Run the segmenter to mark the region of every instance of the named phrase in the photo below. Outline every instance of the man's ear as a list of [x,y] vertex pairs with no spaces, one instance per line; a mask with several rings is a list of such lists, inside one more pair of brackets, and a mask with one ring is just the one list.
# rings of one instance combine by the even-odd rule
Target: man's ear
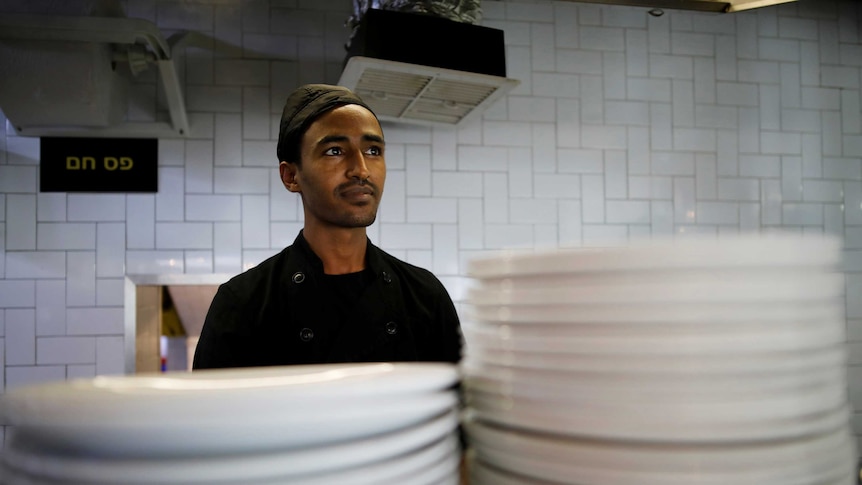
[[291,192],[301,192],[301,190],[298,181],[298,168],[295,164],[281,161],[279,165],[279,170],[281,179],[285,188]]

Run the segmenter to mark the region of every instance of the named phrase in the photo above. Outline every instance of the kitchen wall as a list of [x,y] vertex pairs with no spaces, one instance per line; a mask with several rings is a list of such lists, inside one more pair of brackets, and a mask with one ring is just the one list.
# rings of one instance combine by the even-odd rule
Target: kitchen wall
[[[862,411],[862,67],[862,6],[855,2],[807,1],[724,16],[670,10],[655,18],[641,8],[549,1],[483,1],[484,25],[505,30],[509,75],[522,84],[478,120],[459,129],[386,124],[388,177],[380,218],[368,231],[373,241],[397,256],[436,272],[460,305],[468,282],[463,272],[470,257],[505,247],[558,247],[614,244],[649,235],[714,235],[783,229],[806,234],[835,233],[845,242],[851,400]],[[302,223],[299,199],[282,188],[277,176],[275,150],[280,109],[286,94],[301,82],[338,82],[347,32],[343,25],[352,8],[351,1],[255,0],[125,0],[127,15],[152,20],[168,35],[181,28],[206,34],[207,43],[186,49],[179,59],[193,133],[186,139],[163,139],[159,146],[159,193],[142,195],[38,193],[38,139],[16,136],[8,122],[0,141],[0,391],[31,383],[123,372],[123,295],[125,274],[236,274],[291,243]],[[136,80],[128,117],[136,121],[163,116],[155,72]],[[862,415],[856,415],[857,434],[862,435]]]

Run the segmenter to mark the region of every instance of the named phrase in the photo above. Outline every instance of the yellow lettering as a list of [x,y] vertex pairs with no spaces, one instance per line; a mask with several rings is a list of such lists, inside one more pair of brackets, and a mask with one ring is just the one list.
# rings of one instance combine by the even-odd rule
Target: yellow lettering
[[94,157],[82,157],[82,167],[81,169],[85,170],[89,168],[89,169],[94,170],[95,170],[96,166],[96,162]]
[[120,160],[120,169],[123,170],[131,170],[133,166],[133,159],[130,157],[121,157]]
[[66,169],[69,170],[78,170],[81,168],[80,165],[80,159],[77,157],[69,156],[67,157],[66,158]]
[[118,167],[119,162],[118,162],[117,158],[113,157],[105,157],[103,161],[105,169],[106,169],[110,171],[116,170]]

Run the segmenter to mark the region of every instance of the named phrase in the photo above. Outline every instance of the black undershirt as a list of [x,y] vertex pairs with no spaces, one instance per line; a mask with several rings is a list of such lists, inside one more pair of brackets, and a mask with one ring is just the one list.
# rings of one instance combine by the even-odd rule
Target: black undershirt
[[336,275],[324,274],[322,280],[322,288],[329,296],[328,300],[338,316],[338,322],[333,322],[333,327],[337,329],[334,336],[337,341],[345,325],[357,321],[361,317],[357,312],[361,300],[372,283],[374,278],[374,273],[368,268],[358,272]]

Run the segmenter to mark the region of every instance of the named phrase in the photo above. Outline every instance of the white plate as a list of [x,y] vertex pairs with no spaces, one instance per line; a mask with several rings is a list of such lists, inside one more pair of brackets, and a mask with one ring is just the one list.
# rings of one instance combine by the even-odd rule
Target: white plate
[[250,485],[282,485],[287,482],[291,485],[328,485],[346,483],[353,485],[372,485],[394,483],[401,485],[441,485],[448,484],[457,485],[457,467],[460,459],[458,438],[453,433],[444,438],[419,450],[368,465],[307,477],[284,477],[264,482],[255,482]]
[[474,420],[467,420],[464,424],[468,440],[476,450],[494,449],[498,452],[562,466],[597,469],[617,469],[631,472],[702,473],[726,473],[732,470],[753,474],[759,471],[767,472],[777,467],[790,471],[796,468],[807,468],[811,462],[823,462],[838,454],[841,449],[856,446],[850,435],[849,426],[840,427],[825,434],[805,437],[795,440],[724,444],[643,444],[621,441],[580,440],[575,438],[563,438],[542,434],[533,434],[507,428],[496,427]]
[[[753,392],[717,393],[653,390],[629,391],[622,388],[593,388],[579,393],[563,391],[549,391],[550,385],[537,385],[526,389],[518,388],[516,392],[505,383],[468,379],[464,383],[472,406],[478,410],[492,410],[531,415],[543,409],[550,416],[565,415],[570,408],[603,409],[600,415],[616,419],[614,427],[635,424],[665,424],[669,426],[682,423],[696,426],[765,420],[795,419],[836,409],[846,403],[846,382],[838,380],[802,388],[759,393]],[[574,422],[586,418],[575,411],[572,418]],[[536,391],[530,395],[528,389]]]
[[474,457],[468,461],[470,481],[470,485],[560,485],[559,482],[555,483],[540,480],[530,477],[525,477],[513,474],[510,472],[493,467]]
[[718,238],[706,238],[635,240],[625,246],[608,248],[554,249],[531,251],[502,251],[494,255],[474,259],[468,262],[467,275],[476,278],[497,278],[518,275],[525,275],[614,271],[637,271],[681,269],[817,267],[835,269],[841,260],[841,243],[839,237],[830,235],[801,237],[793,234],[748,235],[744,234]]
[[852,482],[843,481],[852,471],[854,458],[847,449],[838,449],[838,455],[819,463],[811,463],[811,467],[790,467],[790,472],[778,466],[768,472],[748,474],[744,471],[734,470],[710,473],[704,472],[684,473],[645,472],[639,471],[633,472],[622,469],[599,469],[551,464],[545,461],[511,455],[494,450],[479,448],[481,459],[501,468],[520,475],[560,484],[617,484],[636,483],[640,485],[803,485],[834,483],[852,485]]
[[824,267],[749,268],[739,267],[734,268],[682,269],[658,269],[651,271],[579,272],[557,273],[545,273],[534,275],[514,275],[503,277],[473,279],[469,287],[503,292],[540,289],[593,287],[602,288],[620,286],[641,286],[659,284],[671,284],[676,285],[687,284],[700,285],[715,284],[724,286],[740,283],[751,283],[768,284],[774,282],[789,281],[804,282],[813,277],[828,275],[840,275],[841,271]]
[[566,436],[632,440],[654,442],[725,442],[791,438],[825,432],[846,424],[849,418],[845,388],[824,390],[822,395],[793,395],[781,398],[726,402],[684,402],[673,400],[648,402],[632,401],[611,402],[584,396],[578,403],[573,399],[563,403],[490,393],[477,388],[465,387],[465,393],[468,407],[477,418],[503,426]]
[[144,375],[102,377],[17,388],[2,396],[3,412],[7,422],[43,445],[61,449],[77,449],[108,456],[160,456],[247,452],[336,442],[394,430],[417,423],[452,407],[457,399],[451,388],[458,380],[458,368],[453,364],[396,363],[392,364],[343,364],[222,370]]
[[715,323],[744,322],[766,322],[844,320],[843,303],[833,302],[809,302],[803,303],[785,302],[779,305],[766,302],[730,305],[717,303],[682,303],[670,304],[650,303],[628,304],[567,304],[520,306],[497,305],[479,306],[467,304],[466,318],[491,323],[532,324],[542,323],[555,324],[566,324],[635,323],[654,324],[676,323],[697,325]]
[[499,325],[476,323],[466,320],[461,325],[467,351],[474,346],[491,351],[504,350],[559,352],[582,355],[672,355],[679,356],[748,354],[757,353],[803,351],[833,347],[846,342],[846,332],[843,321],[798,322],[788,321],[784,326],[752,324],[745,326],[715,326],[712,332],[702,326],[700,330],[687,330],[683,327],[657,327],[653,329],[643,326],[635,331],[607,326],[603,332],[589,332],[582,328],[553,325]]
[[840,273],[823,273],[811,272],[804,277],[792,278],[765,277],[752,272],[730,281],[712,279],[708,273],[702,278],[693,278],[689,281],[669,282],[658,280],[650,283],[628,284],[623,283],[599,285],[594,284],[550,286],[538,280],[536,284],[502,289],[497,285],[479,285],[469,289],[466,302],[473,305],[500,305],[603,304],[674,303],[721,303],[732,304],[766,302],[774,304],[784,302],[832,302],[844,295],[844,276]]
[[[353,485],[371,485],[389,483],[397,483],[401,485],[458,485],[460,456],[458,439],[455,435],[451,435],[422,449],[380,462],[330,473],[300,477],[280,477],[272,479],[242,479],[243,485],[283,485],[288,482],[292,485],[329,485],[339,483],[349,483]],[[70,484],[67,480],[38,477],[6,469],[0,471],[0,483],[8,485],[39,485]],[[160,481],[136,481],[116,482],[125,485],[150,485],[170,483],[180,483],[174,480],[168,482]],[[76,480],[75,485],[100,485],[106,482],[87,482]],[[207,481],[197,482],[201,485],[219,482]]]
[[246,422],[239,416],[226,417],[222,423],[198,425],[192,422],[182,425],[160,425],[150,422],[145,426],[132,420],[128,425],[101,426],[97,425],[24,426],[17,428],[30,439],[40,443],[43,447],[58,450],[80,450],[104,456],[162,457],[167,456],[187,456],[232,453],[251,453],[261,451],[330,444],[396,430],[413,425],[457,405],[457,396],[452,392],[438,392],[411,396],[394,396],[381,399],[344,400],[322,405],[293,408],[278,416],[272,416],[270,423]]
[[594,373],[627,373],[634,375],[649,373],[660,373],[678,375],[697,375],[707,377],[713,375],[731,375],[757,373],[774,373],[799,372],[816,368],[845,366],[847,358],[845,345],[838,345],[805,351],[768,352],[746,354],[739,352],[714,355],[648,355],[637,353],[614,355],[589,354],[547,350],[522,350],[508,349],[492,341],[485,344],[476,340],[470,340],[466,346],[461,366],[468,365],[474,362],[518,369],[549,370]]
[[161,423],[182,424],[189,420],[218,422],[237,404],[248,403],[250,399],[259,399],[254,415],[261,421],[269,421],[269,414],[283,414],[288,406],[316,405],[339,399],[381,398],[389,396],[400,396],[444,390],[457,382],[457,366],[441,363],[375,363],[371,364],[330,364],[208,370],[114,376],[103,376],[16,388],[2,396],[5,416],[11,424],[79,424],[83,421],[101,424],[126,424],[130,415],[138,420],[149,419]]
[[848,439],[846,445],[832,449],[832,453],[812,456],[798,455],[797,461],[763,466],[757,469],[735,468],[729,464],[726,468],[699,469],[695,466],[690,470],[683,471],[660,469],[637,470],[620,463],[615,466],[597,467],[573,457],[568,460],[554,460],[537,453],[527,455],[509,452],[490,447],[484,442],[475,443],[474,447],[478,458],[496,467],[523,476],[551,482],[569,483],[610,484],[635,483],[643,485],[807,485],[829,483],[838,483],[852,473],[856,458],[854,445]]
[[314,474],[332,473],[360,466],[383,462],[424,447],[448,436],[455,437],[459,415],[454,409],[414,427],[382,435],[326,446],[263,453],[218,455],[200,458],[146,459],[96,457],[88,453],[70,454],[47,453],[14,432],[4,451],[3,458],[5,466],[20,473],[55,480],[68,480],[74,482],[115,484],[148,483],[196,484],[219,483],[243,483],[247,481],[300,478],[311,480]]
[[820,389],[834,389],[846,386],[846,370],[843,366],[823,367],[791,373],[766,373],[755,370],[740,374],[689,375],[654,373],[593,373],[519,369],[468,361],[462,361],[464,386],[497,394],[504,397],[519,396],[530,398],[541,396],[541,400],[561,404],[568,402],[582,402],[587,395],[590,401],[618,402],[625,400],[635,400],[644,403],[660,403],[669,400],[676,400],[688,403],[705,402],[721,403],[779,398],[791,398],[795,395],[813,393]]

